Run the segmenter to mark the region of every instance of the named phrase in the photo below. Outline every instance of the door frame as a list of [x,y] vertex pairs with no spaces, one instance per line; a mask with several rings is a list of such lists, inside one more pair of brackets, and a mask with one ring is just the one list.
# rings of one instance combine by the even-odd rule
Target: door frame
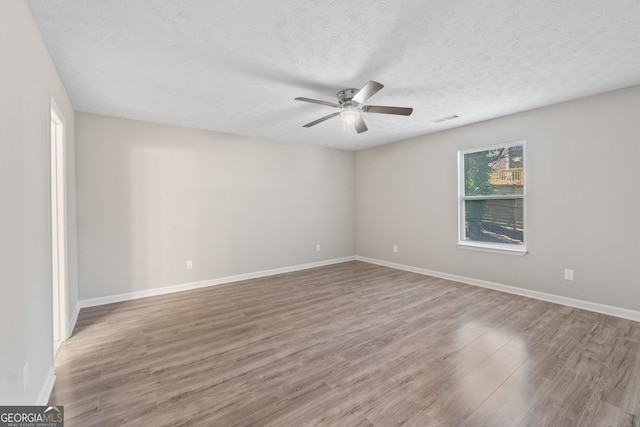
[[68,338],[68,309],[67,296],[68,290],[67,245],[66,160],[66,122],[61,110],[51,96],[50,121],[50,134],[51,200],[51,245],[52,279],[51,283],[52,331],[52,342],[54,358],[61,343]]

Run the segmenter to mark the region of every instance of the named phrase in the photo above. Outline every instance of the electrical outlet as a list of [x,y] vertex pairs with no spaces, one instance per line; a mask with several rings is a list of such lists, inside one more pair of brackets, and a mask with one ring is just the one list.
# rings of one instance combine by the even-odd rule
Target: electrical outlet
[[186,263],[186,269],[191,269],[193,268],[193,264],[192,260],[187,260]]
[[393,246],[393,251],[394,253],[398,253],[398,246],[396,245]]
[[574,271],[571,269],[565,269],[564,272],[564,279],[569,281],[573,281],[574,279]]
[[321,246],[322,245],[318,244],[316,246],[316,251],[319,252],[321,251]]

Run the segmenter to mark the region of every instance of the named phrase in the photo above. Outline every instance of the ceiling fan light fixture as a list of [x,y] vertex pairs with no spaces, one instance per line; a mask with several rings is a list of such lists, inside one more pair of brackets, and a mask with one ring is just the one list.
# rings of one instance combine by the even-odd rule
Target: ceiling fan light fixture
[[346,107],[340,114],[341,118],[345,124],[353,124],[359,119],[360,115],[359,113],[355,108],[351,107]]
[[346,125],[351,125],[358,134],[365,132],[368,130],[361,113],[372,113],[407,116],[412,114],[414,108],[373,105],[364,105],[364,102],[385,86],[375,81],[370,81],[361,89],[350,88],[341,90],[337,93],[338,103],[324,101],[303,97],[294,98],[295,100],[324,105],[338,109],[338,111],[303,125],[303,127],[308,128],[323,122],[333,117],[340,116],[346,129]]

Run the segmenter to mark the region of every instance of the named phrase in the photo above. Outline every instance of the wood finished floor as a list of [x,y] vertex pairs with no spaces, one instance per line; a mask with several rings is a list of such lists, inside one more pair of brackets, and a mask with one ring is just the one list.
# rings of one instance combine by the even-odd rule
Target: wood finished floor
[[55,363],[57,380],[49,403],[64,405],[66,426],[310,426],[640,426],[640,323],[360,262],[342,264],[140,300],[82,309],[73,336],[62,345]]

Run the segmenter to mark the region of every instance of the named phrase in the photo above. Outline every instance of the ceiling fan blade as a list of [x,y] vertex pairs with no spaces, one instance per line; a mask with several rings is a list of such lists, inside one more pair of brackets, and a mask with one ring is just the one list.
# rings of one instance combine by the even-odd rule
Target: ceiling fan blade
[[302,126],[305,127],[310,127],[329,119],[336,116],[340,114],[340,112],[337,112],[330,114],[321,118],[311,122],[304,125]]
[[413,108],[402,107],[382,106],[368,105],[362,107],[362,111],[370,113],[379,113],[386,114],[401,115],[408,116],[412,114]]
[[377,82],[373,81],[369,81],[352,99],[352,101],[360,104],[364,102],[384,87],[383,85]]
[[357,133],[361,133],[367,131],[368,129],[361,116],[360,115],[354,124],[355,130],[356,128]]
[[294,99],[296,100],[318,104],[325,105],[337,108],[341,107],[340,106],[339,104],[334,103],[320,100],[312,99],[304,97],[298,97]]

